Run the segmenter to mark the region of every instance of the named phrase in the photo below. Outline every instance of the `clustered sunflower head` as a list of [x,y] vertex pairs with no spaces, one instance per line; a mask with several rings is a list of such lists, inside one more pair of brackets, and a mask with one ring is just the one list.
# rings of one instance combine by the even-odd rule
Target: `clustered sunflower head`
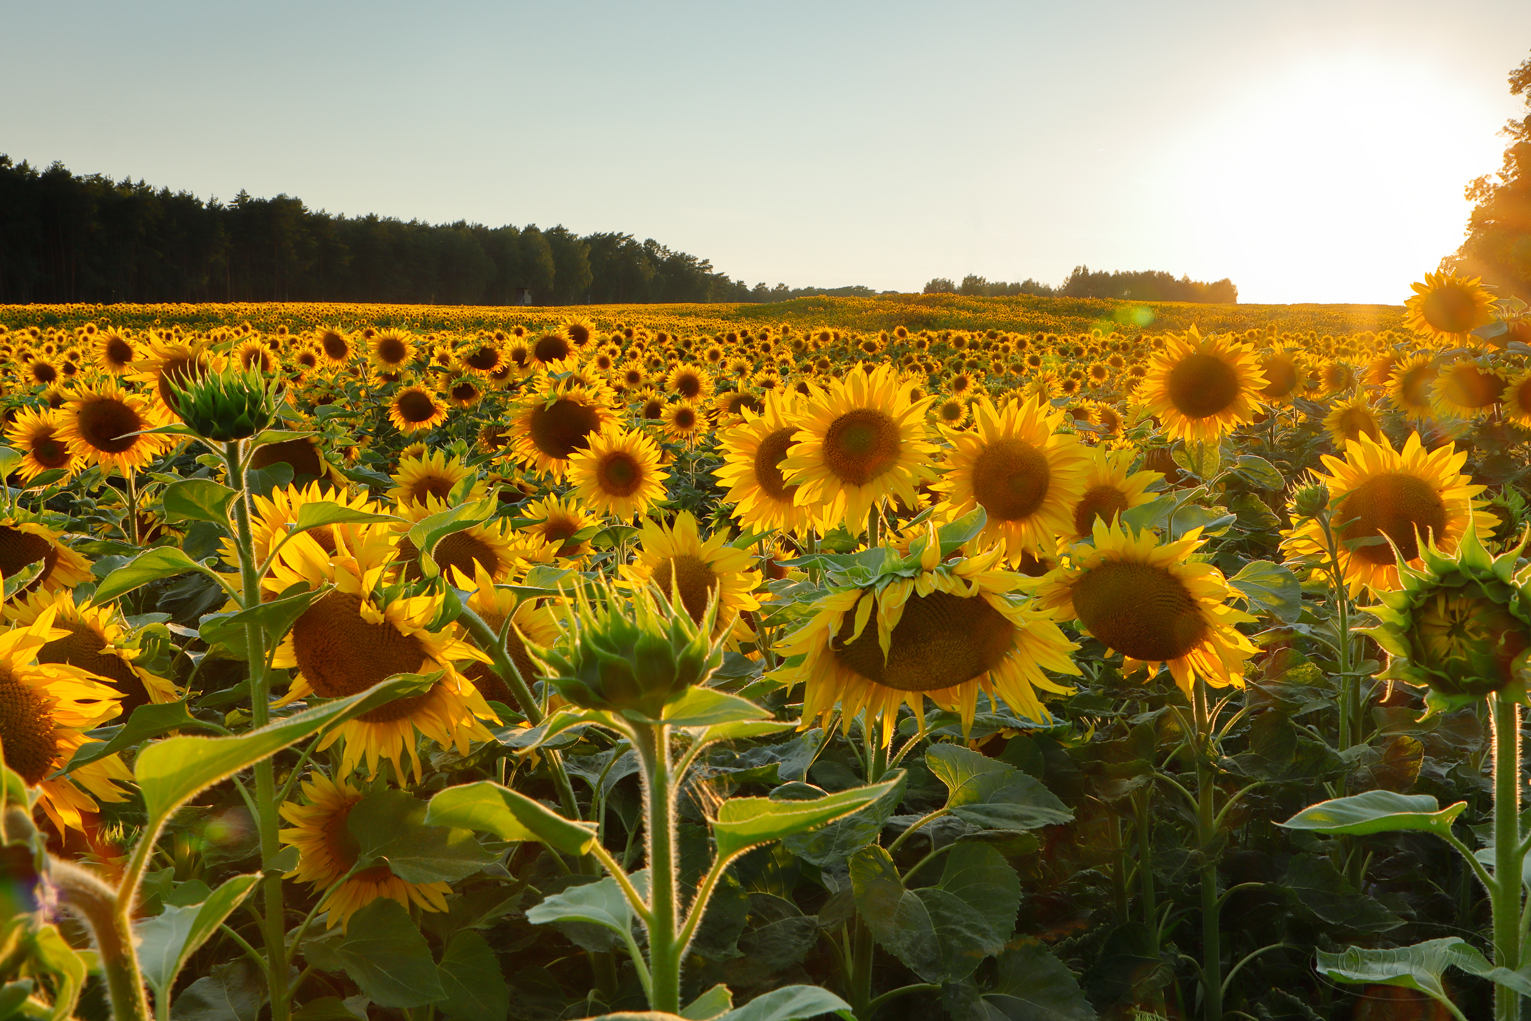
[[1494,558],[1485,549],[1471,525],[1454,552],[1447,555],[1432,543],[1423,545],[1418,566],[1400,565],[1398,588],[1376,592],[1382,605],[1370,608],[1380,623],[1366,630],[1389,654],[1389,666],[1380,676],[1431,689],[1448,708],[1499,690],[1524,693],[1531,654],[1531,564],[1517,572],[1516,563],[1526,542]]
[[169,383],[176,407],[183,422],[204,439],[224,443],[249,438],[267,428],[275,418],[275,402],[265,375],[259,367],[244,368],[232,365]]

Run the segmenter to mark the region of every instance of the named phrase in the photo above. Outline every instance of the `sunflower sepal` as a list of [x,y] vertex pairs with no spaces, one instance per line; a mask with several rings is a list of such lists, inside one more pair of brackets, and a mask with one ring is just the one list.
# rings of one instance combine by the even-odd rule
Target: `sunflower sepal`
[[191,433],[209,441],[225,443],[248,439],[265,430],[275,418],[276,406],[266,378],[258,368],[243,369],[231,367],[167,380],[177,414]]

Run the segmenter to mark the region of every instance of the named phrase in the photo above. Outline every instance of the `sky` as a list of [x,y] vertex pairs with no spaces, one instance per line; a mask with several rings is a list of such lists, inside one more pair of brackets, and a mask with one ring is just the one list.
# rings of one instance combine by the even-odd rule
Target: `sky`
[[932,277],[1061,282],[1075,265],[1234,280],[1243,302],[1403,302],[1409,286],[1459,245],[1469,211],[1463,187],[1501,164],[1504,121],[1524,111],[1505,78],[1531,51],[1531,4],[1523,0],[1404,0],[960,2],[758,2],[332,3],[0,2],[7,43],[0,89],[0,154],[225,198],[290,194],[332,213],[624,232],[711,260],[715,268],[743,281],[917,291]]

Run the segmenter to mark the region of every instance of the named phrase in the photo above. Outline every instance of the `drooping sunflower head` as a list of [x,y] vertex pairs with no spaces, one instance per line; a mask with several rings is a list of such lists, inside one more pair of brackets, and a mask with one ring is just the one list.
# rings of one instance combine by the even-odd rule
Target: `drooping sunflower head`
[[1415,294],[1404,303],[1407,311],[1405,322],[1410,328],[1427,337],[1446,342],[1461,342],[1475,329],[1493,322],[1494,296],[1482,284],[1480,279],[1458,276],[1453,273],[1427,273],[1424,282],[1410,285]]
[[1056,626],[1055,615],[1021,593],[1025,579],[1000,567],[1004,549],[995,545],[970,556],[955,555],[981,528],[982,511],[937,530],[931,525],[903,557],[885,552],[877,579],[860,578],[855,556],[829,559],[826,576],[828,591],[811,605],[812,617],[785,642],[784,655],[804,658],[787,672],[787,680],[805,683],[803,719],[805,727],[838,709],[846,725],[864,710],[869,722],[880,721],[883,745],[890,743],[900,706],[907,705],[922,722],[925,698],[961,715],[965,727],[972,725],[980,690],[1025,716],[1042,722],[1049,718],[1037,690],[1063,695],[1072,690],[1044,673],[1079,674],[1069,655],[1075,647]]
[[570,459],[569,478],[575,487],[574,495],[600,514],[609,514],[623,520],[643,515],[653,503],[664,496],[664,483],[669,474],[661,468],[661,453],[654,441],[644,434],[611,427],[595,436],[585,450],[575,452]]
[[65,478],[79,468],[83,462],[60,434],[63,418],[56,410],[46,408],[41,410],[27,408],[20,411],[6,429],[6,442],[24,456],[18,471],[28,483],[45,472],[57,470],[65,472]]
[[1130,674],[1143,664],[1153,673],[1163,664],[1189,699],[1196,676],[1215,686],[1242,685],[1244,664],[1257,648],[1233,626],[1255,619],[1228,604],[1239,596],[1216,567],[1188,559],[1202,544],[1198,528],[1176,541],[1162,544],[1151,531],[1135,532],[1123,525],[1095,521],[1092,545],[1078,544],[1070,549],[1067,563],[1050,572],[1036,594],[1043,604],[1057,610],[1064,619],[1076,619],[1087,633],[1125,658],[1124,673]]
[[1197,443],[1214,443],[1237,426],[1251,421],[1258,409],[1258,395],[1269,383],[1259,366],[1258,360],[1251,347],[1221,336],[1202,337],[1193,326],[1184,338],[1170,337],[1152,361],[1138,394],[1154,415],[1160,418],[1169,437]]
[[56,435],[63,440],[76,458],[127,474],[144,467],[169,445],[169,437],[145,433],[156,425],[143,398],[126,391],[114,382],[104,382],[98,386],[78,389],[64,406]]

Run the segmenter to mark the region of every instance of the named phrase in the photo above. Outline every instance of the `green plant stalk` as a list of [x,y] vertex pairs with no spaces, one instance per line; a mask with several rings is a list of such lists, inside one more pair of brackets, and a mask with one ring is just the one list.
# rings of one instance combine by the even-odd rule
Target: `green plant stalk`
[[1343,751],[1360,742],[1362,725],[1361,712],[1360,679],[1352,675],[1350,658],[1351,638],[1349,628],[1349,598],[1338,559],[1337,544],[1328,513],[1324,511],[1319,519],[1324,531],[1328,556],[1327,568],[1333,593],[1339,636],[1337,654],[1341,680],[1341,689],[1339,731],[1339,749]]
[[680,975],[683,951],[677,922],[679,911],[677,840],[670,758],[668,724],[635,724],[636,748],[643,767],[650,894],[648,926],[651,980],[650,1009],[674,1014],[680,1011]]
[[1143,906],[1143,918],[1153,939],[1153,946],[1156,952],[1159,945],[1159,924],[1152,854],[1152,835],[1150,827],[1151,811],[1150,797],[1151,787],[1146,785],[1133,795],[1139,863],[1138,868]]
[[[1490,697],[1494,738],[1494,826],[1495,848],[1494,886],[1491,890],[1495,965],[1515,972],[1521,965],[1522,853],[1519,826],[1520,794],[1520,757],[1519,704],[1496,693]],[[1495,1021],[1519,1021],[1520,996],[1516,991],[1496,982],[1495,987]]]
[[[262,924],[266,953],[266,976],[271,1008],[271,1021],[288,1021],[290,1010],[285,932],[285,908],[281,874],[272,871],[262,881],[264,902]],[[257,572],[250,522],[250,498],[241,441],[225,443],[223,452],[228,478],[238,493],[233,501],[236,533],[245,608],[256,606],[261,602],[260,578]],[[273,760],[269,757],[255,763],[257,821],[263,867],[279,854],[279,817]],[[252,726],[259,728],[269,723],[270,679],[266,671],[266,638],[263,628],[254,620],[246,625],[246,640],[249,659]]]
[[1205,682],[1198,680],[1194,689],[1193,708],[1195,716],[1197,746],[1196,755],[1198,785],[1197,810],[1198,845],[1203,857],[1200,873],[1203,950],[1202,976],[1204,988],[1204,1016],[1207,1021],[1220,1021],[1223,1017],[1219,903],[1216,860],[1207,851],[1215,836],[1217,825],[1212,777],[1213,751]]
[[[49,873],[62,902],[85,919],[93,932],[107,986],[114,1021],[149,1021],[149,1004],[136,953],[130,911],[120,909],[118,892],[92,873],[66,860],[52,857]],[[163,1014],[168,1017],[168,1004],[155,1004],[164,1007]]]

